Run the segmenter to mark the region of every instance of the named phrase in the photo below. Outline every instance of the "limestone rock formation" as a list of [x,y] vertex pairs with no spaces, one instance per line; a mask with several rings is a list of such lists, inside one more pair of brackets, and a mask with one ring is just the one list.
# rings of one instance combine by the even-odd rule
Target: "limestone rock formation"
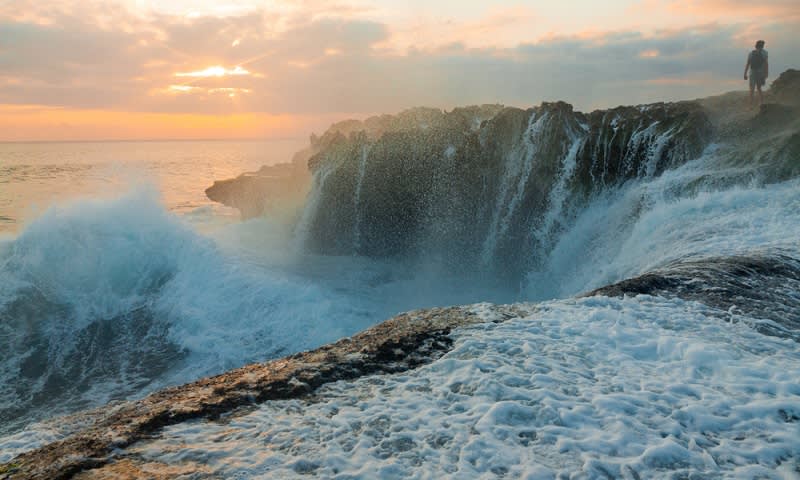
[[797,161],[800,143],[800,71],[789,70],[778,77],[767,94],[768,103],[755,115],[748,109],[746,91],[693,101],[632,106],[580,113],[564,102],[546,103],[528,110],[492,105],[458,108],[449,112],[419,107],[401,113],[335,123],[321,136],[312,135],[310,146],[287,167],[266,167],[259,172],[216,183],[206,192],[211,199],[239,208],[246,218],[263,214],[270,205],[280,204],[303,210],[296,225],[299,239],[309,251],[325,254],[404,258],[435,257],[447,268],[458,272],[471,270],[505,277],[512,283],[535,264],[575,213],[588,203],[592,196],[632,180],[651,177],[699,157],[711,143],[730,143],[729,164],[763,164],[763,181],[779,181],[800,173]]
[[327,140],[308,163],[316,175],[307,211],[299,228],[305,235],[306,247],[319,253],[393,257],[437,253],[451,268],[490,268],[516,279],[533,258],[528,253],[549,243],[558,229],[557,218],[547,216],[547,212],[577,208],[594,192],[632,179],[652,176],[697,157],[710,141],[712,127],[701,106],[695,102],[626,107],[586,114],[575,112],[567,103],[557,102],[530,109],[480,107],[435,113],[425,111],[372,121],[383,127],[351,132],[348,137],[339,131],[323,135]]
[[299,208],[307,195],[310,182],[310,173],[306,165],[313,149],[309,148],[295,154],[291,162],[268,166],[264,166],[256,172],[244,173],[233,179],[215,181],[205,192],[209,199],[240,210],[242,217],[246,219],[261,216],[267,213],[280,214],[281,210],[290,212]]

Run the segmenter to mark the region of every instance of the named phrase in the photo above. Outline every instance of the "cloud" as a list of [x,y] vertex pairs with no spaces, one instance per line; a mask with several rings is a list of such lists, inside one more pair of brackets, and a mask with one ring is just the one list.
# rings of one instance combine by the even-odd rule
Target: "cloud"
[[428,47],[441,47],[454,44],[468,45],[474,47],[483,45],[510,46],[518,44],[521,38],[530,38],[532,27],[539,18],[531,7],[520,5],[509,5],[507,6],[492,6],[481,12],[480,16],[465,19],[448,16],[430,18],[426,17],[416,18],[404,25],[392,26],[390,41],[385,45],[389,48],[400,49],[419,45],[424,41]]
[[[800,51],[794,48],[799,20],[759,17],[757,23],[707,23],[645,32],[634,29],[543,37],[537,40],[492,43],[492,37],[515,29],[536,17],[536,12],[520,7],[496,8],[469,22],[449,21],[438,40],[432,43],[407,37],[410,47],[398,51],[397,35],[416,32],[370,18],[371,11],[359,3],[312,0],[283,2],[280,9],[235,9],[223,16],[179,15],[150,10],[137,11],[118,4],[53,1],[44,9],[41,2],[22,0],[0,7],[0,104],[39,105],[79,109],[172,113],[330,116],[343,112],[367,114],[396,111],[419,104],[446,108],[490,101],[527,107],[545,100],[564,99],[583,109],[649,101],[699,97],[737,87],[746,54],[757,34],[765,33],[773,72],[800,65]],[[738,0],[677,1],[658,4],[663,9],[682,5],[699,10],[724,7],[749,9]],[[780,11],[789,3],[772,0],[760,5]],[[221,75],[201,75],[197,72],[217,72]]]
[[796,0],[761,0],[757,1],[745,0],[670,0],[666,1],[648,0],[642,5],[641,9],[660,10],[665,10],[673,13],[678,12],[684,15],[690,15],[696,17],[700,16],[717,19],[721,17],[737,17],[742,19],[783,18],[799,18],[800,14]]

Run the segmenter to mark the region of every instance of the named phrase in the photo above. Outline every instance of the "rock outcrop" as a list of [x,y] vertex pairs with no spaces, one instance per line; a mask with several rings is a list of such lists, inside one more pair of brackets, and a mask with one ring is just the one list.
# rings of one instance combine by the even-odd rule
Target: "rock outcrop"
[[753,327],[763,334],[793,339],[800,342],[800,299],[796,294],[800,289],[800,260],[783,255],[752,255],[701,259],[680,261],[637,277],[629,279],[588,292],[587,296],[632,296],[644,294],[698,301],[728,313],[730,319],[743,316],[760,319]]
[[407,113],[381,121],[382,129],[354,131],[348,136],[338,132],[322,136],[328,140],[309,161],[315,177],[307,210],[298,228],[308,249],[325,254],[354,254],[377,257],[437,256],[452,269],[487,268],[517,281],[536,256],[529,253],[546,248],[558,232],[561,214],[580,207],[593,193],[631,179],[653,176],[699,156],[711,138],[712,126],[698,102],[625,107],[585,114],[576,112],[567,103],[557,102],[526,110],[511,108],[478,108],[412,115]]
[[788,104],[796,106],[800,106],[800,70],[794,69],[789,69],[779,75],[772,83],[768,92],[767,100],[771,102]]
[[210,200],[238,209],[245,220],[267,214],[279,214],[283,212],[292,212],[300,208],[307,195],[311,177],[307,165],[308,159],[311,155],[313,149],[309,148],[295,154],[291,162],[268,166],[264,166],[256,172],[244,173],[233,179],[215,181],[213,185],[204,191]]

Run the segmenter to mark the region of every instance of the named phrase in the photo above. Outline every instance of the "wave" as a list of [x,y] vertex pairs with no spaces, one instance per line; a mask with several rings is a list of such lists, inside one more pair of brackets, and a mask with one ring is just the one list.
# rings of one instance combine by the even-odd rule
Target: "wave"
[[0,392],[0,431],[11,431],[33,420],[143,394],[164,385],[180,383],[247,363],[305,349],[351,334],[375,322],[375,312],[345,295],[311,282],[301,275],[279,268],[269,268],[230,252],[209,237],[198,234],[177,217],[166,212],[153,189],[141,189],[112,201],[83,200],[47,211],[20,234],[0,245],[0,383],[14,386]]
[[304,252],[294,244],[291,227],[263,218],[231,225],[226,211],[222,219],[207,207],[179,217],[165,210],[154,188],[142,187],[113,200],[81,200],[50,208],[17,236],[0,242],[0,383],[15,386],[0,392],[0,434],[16,431],[35,421],[123,399],[135,398],[165,386],[179,384],[246,364],[313,348],[355,333],[397,313],[414,308],[463,303],[480,296],[500,301],[512,301],[513,295],[479,278],[465,280],[433,267],[354,257],[321,256]]

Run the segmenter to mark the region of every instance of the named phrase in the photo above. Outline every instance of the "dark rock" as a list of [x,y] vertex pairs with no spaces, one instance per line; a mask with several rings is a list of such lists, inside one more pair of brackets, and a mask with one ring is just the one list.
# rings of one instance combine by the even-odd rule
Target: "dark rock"
[[772,101],[795,105],[800,105],[800,70],[793,69],[789,69],[779,75],[777,79],[773,81],[768,92]]
[[678,298],[702,302],[732,315],[745,315],[761,321],[753,325],[757,331],[769,335],[793,339],[800,342],[800,298],[796,295],[800,288],[800,260],[783,255],[754,255],[748,256],[720,257],[680,261],[655,271],[589,292],[586,296],[604,295],[615,296],[644,294]]
[[261,216],[266,213],[277,214],[282,210],[292,212],[300,208],[307,194],[310,183],[310,174],[306,166],[309,150],[297,153],[293,162],[263,167],[257,172],[245,173],[233,179],[215,181],[213,185],[204,191],[209,199],[240,210],[242,217],[246,219]]
[[546,248],[559,228],[544,221],[545,213],[551,208],[578,209],[593,193],[632,179],[656,175],[699,156],[711,138],[712,127],[701,106],[695,102],[625,107],[583,115],[561,101],[531,109],[472,107],[447,113],[423,109],[367,120],[359,132],[357,124],[347,123],[347,137],[340,126],[323,136],[309,164],[321,180],[314,186],[319,206],[303,229],[308,232],[305,247],[322,254],[355,254],[376,257],[408,257],[434,255],[455,270],[475,268],[504,276],[515,284],[536,258],[535,252]]

